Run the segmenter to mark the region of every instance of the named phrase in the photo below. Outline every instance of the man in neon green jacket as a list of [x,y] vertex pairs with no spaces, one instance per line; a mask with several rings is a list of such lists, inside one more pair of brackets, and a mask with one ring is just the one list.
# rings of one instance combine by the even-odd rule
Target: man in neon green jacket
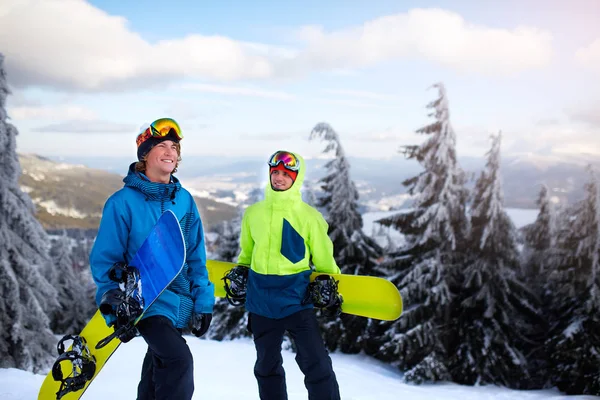
[[305,376],[305,383],[310,399],[328,400],[340,398],[338,385],[331,360],[322,340],[312,303],[303,304],[312,271],[309,262],[315,266],[316,271],[327,273],[341,273],[333,257],[333,245],[327,233],[328,226],[320,212],[302,201],[300,190],[305,176],[305,163],[300,155],[286,151],[277,151],[268,159],[270,181],[265,190],[265,199],[247,208],[242,219],[240,242],[241,250],[237,263],[250,266],[245,306],[249,313],[249,328],[252,332],[257,354],[254,373],[258,383],[260,398],[271,400],[287,399],[285,375],[281,353],[281,346],[285,332],[289,333],[297,348],[296,362]]

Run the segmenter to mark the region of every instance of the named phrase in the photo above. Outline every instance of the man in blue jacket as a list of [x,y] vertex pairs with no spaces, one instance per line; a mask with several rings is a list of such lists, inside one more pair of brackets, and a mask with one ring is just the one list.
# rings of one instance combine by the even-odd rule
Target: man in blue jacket
[[[138,387],[138,400],[153,399],[191,399],[194,391],[192,354],[182,334],[184,327],[191,326],[193,333],[200,338],[210,327],[214,302],[214,288],[208,277],[206,266],[206,254],[202,221],[192,196],[173,175],[177,170],[181,152],[180,142],[183,138],[179,125],[172,119],[162,118],[142,128],[136,140],[138,162],[132,163],[124,180],[124,187],[112,195],[105,203],[97,237],[90,255],[90,262],[93,278],[97,286],[96,301],[100,306],[103,296],[110,296],[110,290],[119,290],[117,283],[109,279],[109,271],[115,262],[126,262],[131,260],[164,210],[172,210],[178,218],[184,235],[186,246],[186,262],[181,273],[146,312],[143,319],[137,324],[137,330],[149,346],[142,367],[141,378]],[[131,340],[138,332],[132,331],[119,337],[124,342]],[[104,315],[108,326],[115,324],[115,316]]]

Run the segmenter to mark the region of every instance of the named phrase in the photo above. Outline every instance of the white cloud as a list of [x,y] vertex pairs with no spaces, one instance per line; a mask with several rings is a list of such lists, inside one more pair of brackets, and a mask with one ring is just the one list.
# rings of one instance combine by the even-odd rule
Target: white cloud
[[[85,91],[108,90],[121,91],[136,87],[145,87],[188,78],[227,81],[299,76],[314,71],[337,73],[351,71],[391,60],[420,58],[465,72],[503,75],[542,67],[551,61],[551,34],[529,27],[500,29],[470,24],[458,14],[440,9],[415,9],[406,13],[382,17],[366,22],[362,25],[329,32],[320,27],[305,27],[300,30],[301,41],[296,48],[235,40],[226,36],[193,34],[177,38],[167,38],[151,43],[130,28],[127,18],[112,15],[82,0],[1,0],[0,5],[0,49],[5,56],[9,82],[16,87],[36,86]],[[252,89],[238,90],[230,93],[285,99],[290,95]],[[160,31],[168,35],[168,28]]]
[[281,100],[292,100],[296,98],[294,95],[280,91],[272,91],[249,87],[241,87],[220,85],[208,84],[195,84],[184,84],[180,85],[180,89],[204,92],[234,95],[238,95],[269,98]]
[[395,105],[379,104],[353,100],[345,99],[316,98],[310,100],[314,102],[323,104],[339,106],[356,108],[375,109],[400,109],[403,108],[399,105]]
[[503,75],[544,67],[552,60],[551,33],[530,27],[520,26],[513,29],[500,29],[471,24],[455,13],[439,9],[413,9],[406,13],[382,17],[366,22],[361,26],[326,33],[322,27],[310,26],[304,27],[299,34],[300,39],[307,45],[306,51],[300,56],[303,62],[314,68],[345,68],[369,66],[389,60],[407,58],[423,58],[464,72]]
[[239,135],[240,140],[241,139],[258,140],[265,141],[280,140],[293,139],[306,134],[305,133],[291,132],[272,132],[270,133],[243,133]]
[[576,59],[580,64],[597,72],[600,72],[600,37],[587,46],[577,50],[575,55]]
[[346,96],[355,97],[373,100],[393,100],[397,99],[397,96],[386,94],[364,91],[351,90],[335,89],[325,89],[321,92],[325,93]]
[[423,138],[417,138],[414,133],[398,127],[388,127],[388,128],[361,133],[346,135],[349,140],[353,140],[361,142],[387,142],[391,143],[398,148],[401,146],[407,145],[418,144],[418,141]]
[[579,107],[575,108],[566,109],[566,113],[571,121],[576,122],[582,123],[592,127],[600,128],[600,107],[590,107],[586,108]]
[[120,133],[135,132],[137,127],[130,124],[116,123],[115,122],[98,120],[94,121],[86,120],[88,121],[71,120],[43,126],[32,129],[33,132],[73,133]]
[[332,69],[328,71],[327,72],[334,76],[353,77],[359,76],[360,74],[358,71],[353,69],[338,68],[336,69]]
[[138,33],[131,31],[125,18],[111,15],[81,0],[3,0],[0,5],[0,48],[6,57],[9,80],[13,85],[45,85],[64,88],[90,90],[105,88],[121,89],[125,86],[187,76],[195,77],[201,76],[227,80],[242,78],[266,77],[272,73],[270,64],[265,57],[251,54],[252,46],[221,36],[189,35],[183,38],[162,40],[152,44],[143,39]]
[[21,91],[12,91],[7,98],[7,105],[10,107],[38,106],[39,106],[43,103],[40,100],[27,95]]
[[537,125],[530,130],[525,132],[512,132],[506,135],[507,141],[506,149],[508,154],[518,154],[526,151],[538,154],[546,154],[546,153],[558,155],[573,154],[600,154],[600,142],[598,139],[600,132],[600,127],[591,125],[578,125],[571,123],[560,123],[555,125],[545,126]]
[[63,120],[93,120],[97,118],[97,116],[95,112],[85,107],[75,105],[59,104],[60,105],[37,106],[8,107],[8,115],[11,119],[18,120],[54,120],[58,121]]

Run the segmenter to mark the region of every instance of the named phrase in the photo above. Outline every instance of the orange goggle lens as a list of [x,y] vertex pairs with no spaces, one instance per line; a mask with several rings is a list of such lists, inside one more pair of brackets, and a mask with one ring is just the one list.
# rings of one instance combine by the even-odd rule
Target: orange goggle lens
[[298,160],[295,155],[289,152],[285,151],[277,151],[270,157],[268,163],[270,167],[275,167],[282,162],[285,168],[291,171],[297,172],[300,166]]
[[155,121],[143,132],[139,134],[136,140],[138,146],[146,140],[151,137],[164,137],[173,131],[178,140],[182,140],[183,136],[181,132],[181,128],[175,120],[168,118],[162,118]]

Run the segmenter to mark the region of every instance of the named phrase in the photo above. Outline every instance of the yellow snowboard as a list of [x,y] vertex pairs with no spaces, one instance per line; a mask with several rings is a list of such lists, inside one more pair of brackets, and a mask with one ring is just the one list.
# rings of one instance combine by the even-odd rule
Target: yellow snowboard
[[[401,296],[395,285],[383,278],[368,276],[341,274],[325,274],[331,276],[339,282],[338,287],[339,294],[343,296],[342,312],[349,314],[380,320],[391,321],[398,319],[403,311],[403,304]],[[222,279],[229,270],[239,264],[214,260],[207,260],[207,266],[210,280],[215,284],[215,297],[225,297],[226,293]],[[319,272],[312,272],[311,281],[317,276],[324,274]]]
[[[95,359],[96,367],[96,371],[100,371],[104,365],[122,342],[117,339],[113,340],[100,349],[94,349],[95,344],[104,338],[110,335],[114,330],[112,327],[108,327],[101,313],[98,309],[92,318],[79,334],[86,339],[88,348],[92,353]],[[62,382],[53,380],[52,371],[46,377],[43,383],[38,396],[38,400],[53,400],[57,398],[57,393],[60,389]],[[78,391],[68,393],[61,397],[61,400],[74,400],[79,399],[92,381],[87,381],[83,389]],[[69,361],[64,361],[62,371],[67,371],[71,366]]]

